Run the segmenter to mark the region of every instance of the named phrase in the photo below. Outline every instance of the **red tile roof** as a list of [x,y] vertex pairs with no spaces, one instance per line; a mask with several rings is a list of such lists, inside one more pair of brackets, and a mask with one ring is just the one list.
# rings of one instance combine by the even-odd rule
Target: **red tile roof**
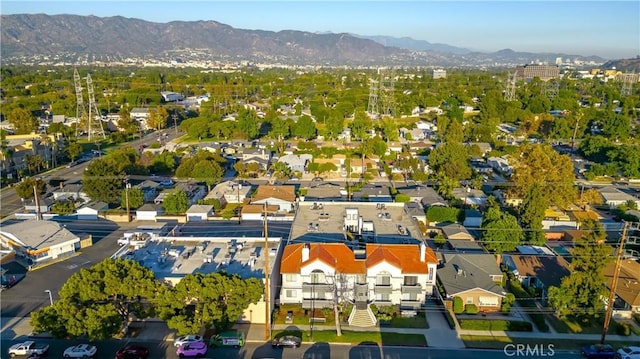
[[428,273],[427,263],[438,263],[434,252],[430,248],[426,248],[426,262],[420,262],[420,245],[392,245],[370,244],[366,245],[366,260],[358,260],[351,249],[342,243],[310,243],[309,260],[302,262],[302,250],[305,244],[290,244],[285,247],[281,263],[281,273],[300,273],[302,267],[315,260],[319,260],[332,267],[338,272],[352,274],[364,274],[368,268],[384,261],[401,269],[403,273]]

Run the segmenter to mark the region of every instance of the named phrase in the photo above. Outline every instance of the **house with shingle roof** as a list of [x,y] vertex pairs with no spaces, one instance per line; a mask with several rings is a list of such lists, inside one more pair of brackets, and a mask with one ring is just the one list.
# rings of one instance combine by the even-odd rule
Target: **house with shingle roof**
[[546,297],[545,291],[551,286],[560,287],[561,279],[570,274],[569,262],[561,256],[551,255],[540,255],[526,254],[522,255],[512,254],[504,254],[502,258],[502,263],[510,269],[518,280],[522,283],[524,287],[531,287],[539,289],[543,291],[543,297]]
[[[614,308],[615,312],[640,313],[640,262],[630,259],[625,259],[621,261],[620,268],[616,290],[616,298],[614,304]],[[612,287],[613,275],[615,268],[615,264],[613,260],[604,270],[605,284],[608,288]]]
[[450,300],[455,297],[460,297],[465,305],[476,305],[480,311],[499,311],[501,308],[502,300],[506,294],[503,288],[499,284],[502,280],[503,275],[493,255],[476,253],[472,254],[453,254],[443,253],[443,264],[438,267],[438,278],[442,284],[445,294],[445,300]]
[[280,293],[280,304],[301,304],[303,308],[333,308],[336,285],[338,298],[354,302],[356,308],[349,318],[350,325],[356,325],[359,309],[363,315],[371,314],[369,324],[375,324],[375,317],[370,313],[369,304],[375,302],[376,306],[389,305],[398,305],[402,308],[415,310],[423,304],[427,295],[432,295],[435,285],[437,259],[433,251],[424,244],[370,244],[362,245],[342,243],[298,243],[286,245],[280,264],[280,272],[282,276],[282,285]]
[[278,206],[278,212],[290,212],[293,210],[296,198],[295,190],[295,186],[279,185],[281,186],[264,185],[260,185],[251,199],[251,204],[262,204],[267,203],[270,205]]

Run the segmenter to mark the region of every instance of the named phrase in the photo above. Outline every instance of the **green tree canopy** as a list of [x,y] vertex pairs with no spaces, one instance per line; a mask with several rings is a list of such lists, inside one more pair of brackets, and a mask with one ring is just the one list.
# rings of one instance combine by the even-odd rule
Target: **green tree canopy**
[[541,245],[545,243],[546,239],[543,230],[542,222],[545,216],[545,211],[549,206],[548,191],[538,184],[534,184],[529,190],[524,197],[520,209],[520,221],[522,226],[526,231],[526,238],[530,244]]
[[177,190],[165,196],[163,201],[163,205],[166,213],[172,215],[183,214],[187,211],[189,207],[188,200],[187,196],[185,192],[181,190]]
[[54,213],[61,215],[69,215],[74,213],[75,211],[75,206],[73,202],[71,201],[57,201],[52,205],[51,210],[51,212]]
[[228,329],[248,307],[251,303],[255,304],[260,300],[263,294],[263,285],[260,280],[253,278],[244,280],[236,275],[231,276],[224,273],[217,272],[208,274],[199,273],[186,275],[174,288],[161,291],[155,300],[158,310],[158,314],[161,319],[166,320],[169,327],[176,330],[179,335],[199,332],[203,328],[215,327],[218,331]]
[[[132,209],[136,209],[140,207],[144,204],[144,195],[141,189],[137,188],[132,188],[128,190],[129,208]],[[121,201],[121,207],[124,208],[127,206],[126,199],[127,198],[126,189],[123,189],[121,195],[122,200]]]
[[244,109],[238,112],[238,128],[241,133],[245,135],[248,139],[252,139],[256,138],[259,133],[260,119],[257,115],[255,111],[251,110]]
[[306,115],[302,115],[291,127],[291,134],[296,137],[306,139],[308,140],[314,138],[316,135],[316,131],[315,124],[312,119],[312,118]]
[[613,248],[605,244],[606,234],[600,224],[594,220],[583,223],[583,229],[587,231],[584,236],[576,241],[570,265],[571,274],[562,279],[560,287],[550,287],[549,292],[549,302],[561,317],[566,317],[570,315],[581,316],[599,316],[604,308],[604,303],[602,298],[607,296],[607,290],[603,271],[612,259]]
[[28,134],[34,132],[38,129],[39,123],[37,118],[31,114],[31,112],[24,108],[18,107],[10,111],[7,117],[7,121],[12,124],[16,134]]
[[502,211],[498,203],[494,200],[489,200],[489,207],[485,213],[481,225],[483,232],[482,238],[484,242],[485,247],[490,250],[497,253],[501,253],[515,250],[517,246],[521,244],[524,238],[523,231],[519,225],[516,217],[506,212]]
[[[34,197],[34,184],[36,183],[36,179],[32,177],[26,177],[14,187],[18,196],[23,199],[29,199]],[[46,183],[43,181],[37,181],[37,187],[36,189],[38,193],[42,193],[46,187]]]
[[108,339],[119,333],[127,324],[132,314],[141,319],[147,318],[152,312],[151,308],[145,305],[144,299],[150,299],[154,298],[159,286],[151,270],[142,266],[137,262],[124,259],[106,259],[91,267],[82,269],[68,279],[59,292],[60,299],[52,305],[31,313],[31,323],[35,333],[47,332],[58,338],[88,336],[90,340]]

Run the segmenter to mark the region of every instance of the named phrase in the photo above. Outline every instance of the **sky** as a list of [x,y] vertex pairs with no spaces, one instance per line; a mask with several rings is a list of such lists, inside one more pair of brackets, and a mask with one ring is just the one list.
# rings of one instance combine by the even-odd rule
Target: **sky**
[[42,13],[50,15],[62,14],[93,15],[101,17],[120,16],[158,22],[212,20],[229,25],[235,28],[272,31],[291,30],[405,37],[461,47],[476,51],[491,52],[508,48],[517,51],[540,52],[559,52],[584,56],[597,55],[607,59],[628,58],[640,55],[640,1],[454,1],[278,1],[223,1],[211,0],[189,1],[165,0],[113,1],[96,0],[74,1],[37,1],[27,0],[13,1],[1,0],[0,14],[29,14]]

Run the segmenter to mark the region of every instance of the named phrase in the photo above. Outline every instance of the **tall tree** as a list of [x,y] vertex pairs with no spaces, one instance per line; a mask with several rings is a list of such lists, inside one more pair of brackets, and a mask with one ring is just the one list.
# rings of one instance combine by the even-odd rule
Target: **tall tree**
[[291,127],[291,134],[296,137],[308,140],[313,138],[316,134],[315,124],[311,118],[306,115],[302,115]]
[[47,332],[59,338],[88,336],[90,340],[108,339],[119,333],[127,325],[131,315],[144,319],[152,313],[151,307],[144,305],[145,299],[153,299],[160,285],[155,279],[153,271],[143,266],[137,262],[124,259],[106,259],[92,267],[82,269],[67,280],[59,292],[60,299],[52,305],[31,313],[31,323],[35,333]]
[[238,114],[238,130],[243,134],[249,139],[254,139],[259,134],[260,120],[255,111],[243,109]]
[[[141,189],[137,188],[132,188],[128,190],[128,205],[130,209],[136,209],[140,207],[144,204],[144,195]],[[127,189],[123,189],[121,195],[121,207],[126,209],[127,205],[127,192],[126,194]]]
[[[31,177],[26,177],[14,187],[18,196],[22,199],[29,199],[34,197],[34,184],[36,184],[36,179]],[[43,192],[45,188],[46,184],[44,181],[37,181],[37,185],[36,190],[39,194]]]
[[181,190],[179,190],[171,193],[164,197],[163,204],[166,213],[174,215],[179,214],[184,214],[187,210],[189,205],[187,196],[185,192]]
[[34,132],[38,129],[39,123],[37,118],[31,114],[31,112],[26,109],[21,107],[17,107],[12,110],[9,113],[7,117],[7,121],[12,124],[16,134],[28,134]]
[[606,296],[607,289],[605,285],[605,279],[603,271],[612,259],[613,248],[605,244],[606,234],[600,224],[595,221],[588,221],[582,224],[586,234],[581,238],[577,240],[573,251],[570,266],[571,274],[562,279],[560,287],[550,287],[549,292],[549,301],[560,317],[566,317],[570,315],[583,316],[599,316],[604,308],[604,303],[602,298]]
[[545,211],[549,206],[548,191],[538,184],[534,184],[529,190],[523,199],[523,200],[520,210],[520,219],[522,227],[526,230],[526,238],[530,244],[540,245],[545,243],[546,239],[543,230],[542,222],[544,219]]
[[483,233],[482,237],[485,247],[490,250],[499,254],[501,253],[515,250],[518,245],[520,245],[524,237],[523,232],[518,223],[517,218],[510,214],[502,211],[498,203],[494,200],[490,200],[488,209],[485,213],[481,226]]
[[569,156],[559,154],[548,145],[542,145],[538,144],[530,145],[526,144],[521,146],[518,154],[511,157],[511,162],[514,168],[514,170],[512,178],[515,184],[515,189],[518,195],[525,195],[535,185],[545,189],[544,195],[551,203],[564,208],[576,198],[577,192],[574,186],[575,176],[573,170],[574,166]]
[[160,291],[155,301],[158,308],[158,314],[161,319],[166,320],[169,327],[176,330],[179,335],[199,332],[203,328],[209,328],[214,327],[218,330],[224,330],[230,327],[250,305],[258,302],[263,295],[263,285],[260,280],[253,278],[244,280],[236,275],[232,276],[217,272],[208,274],[197,273],[187,275],[171,289]]
[[80,154],[82,154],[83,150],[82,146],[76,141],[71,141],[67,146],[66,150],[67,154],[72,161],[75,161],[76,157],[77,159]]

